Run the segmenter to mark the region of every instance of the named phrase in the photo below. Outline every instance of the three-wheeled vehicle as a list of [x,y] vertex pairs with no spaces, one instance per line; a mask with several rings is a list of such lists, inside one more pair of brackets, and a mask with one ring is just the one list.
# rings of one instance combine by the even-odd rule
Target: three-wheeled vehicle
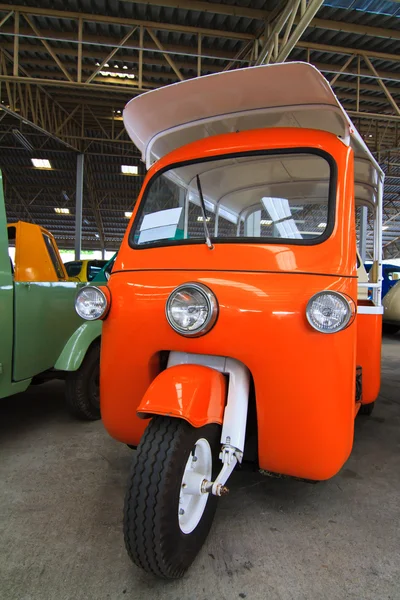
[[[31,383],[40,383],[55,378],[65,379],[66,401],[70,412],[78,418],[92,420],[100,418],[99,394],[99,365],[101,322],[87,323],[76,314],[74,303],[77,290],[82,284],[70,282],[61,259],[54,237],[45,229],[36,224],[26,223],[21,221],[7,225],[6,220],[1,173],[0,174],[0,329],[1,333],[0,354],[0,399],[28,389]],[[8,255],[11,247],[16,251],[13,258]]]
[[[355,415],[371,406],[379,393],[382,307],[380,302],[382,171],[321,74],[309,64],[289,63],[224,72],[168,86],[142,95],[129,102],[124,112],[125,128],[140,149],[149,170],[107,286],[80,290],[75,304],[82,317],[104,318],[101,361],[101,404],[103,421],[111,436],[136,448],[125,501],[124,531],[127,550],[136,565],[165,578],[180,578],[195,558],[210,529],[218,498],[227,492],[226,482],[237,464],[245,460],[254,461],[262,471],[322,481],[337,474],[352,450]],[[374,257],[375,282],[357,281],[355,204],[368,205],[375,218]],[[368,300],[368,288],[373,288],[373,300]]]

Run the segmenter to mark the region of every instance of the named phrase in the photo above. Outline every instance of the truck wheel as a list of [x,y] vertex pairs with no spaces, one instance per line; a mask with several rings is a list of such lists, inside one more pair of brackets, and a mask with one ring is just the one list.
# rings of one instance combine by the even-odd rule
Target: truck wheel
[[399,331],[400,327],[396,325],[387,323],[383,323],[382,325],[382,329],[384,333],[391,334],[395,334]]
[[90,347],[79,369],[67,374],[65,391],[67,406],[71,414],[76,417],[83,420],[96,420],[100,419],[100,405],[99,382],[100,358],[100,345],[97,343]]
[[150,422],[142,438],[133,461],[125,499],[124,514],[124,535],[127,552],[134,563],[148,572],[167,579],[177,579],[182,577],[200,550],[210,530],[216,509],[217,497],[199,490],[203,479],[210,481],[214,479],[218,466],[217,458],[219,454],[221,429],[219,425],[209,424],[200,428],[194,428],[186,422],[176,418],[154,417]]
[[361,405],[359,412],[360,415],[370,416],[371,415],[373,411],[375,406],[375,402],[372,402],[372,403]]

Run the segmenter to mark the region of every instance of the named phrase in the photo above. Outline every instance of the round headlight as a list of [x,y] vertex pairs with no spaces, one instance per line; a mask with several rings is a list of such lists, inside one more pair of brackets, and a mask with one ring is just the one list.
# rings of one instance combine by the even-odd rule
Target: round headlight
[[307,318],[311,326],[318,331],[324,333],[335,333],[345,328],[349,323],[354,313],[354,305],[353,301],[342,294],[337,292],[321,292],[314,295],[307,304],[306,313]]
[[183,335],[190,336],[198,336],[206,333],[213,327],[218,315],[218,304],[216,298],[209,288],[201,284],[195,283],[190,283],[177,287],[171,294],[168,299],[166,306],[166,314],[168,322],[175,331]]
[[75,301],[75,309],[78,315],[82,318],[89,321],[99,319],[104,315],[108,307],[108,302],[106,296],[103,291],[96,287],[92,286],[88,286],[80,289],[77,294]]

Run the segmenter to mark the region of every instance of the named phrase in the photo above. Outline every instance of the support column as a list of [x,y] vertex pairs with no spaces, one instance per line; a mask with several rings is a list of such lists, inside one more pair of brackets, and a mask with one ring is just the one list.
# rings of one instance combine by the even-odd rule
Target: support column
[[76,186],[76,195],[75,218],[75,260],[80,260],[81,249],[82,233],[82,217],[83,195],[83,183],[84,161],[84,155],[80,153],[77,157]]
[[256,211],[248,216],[245,222],[245,237],[260,237],[261,233],[261,211]]
[[359,251],[362,262],[365,263],[366,257],[366,241],[367,233],[368,213],[368,209],[365,205],[361,207],[360,224]]

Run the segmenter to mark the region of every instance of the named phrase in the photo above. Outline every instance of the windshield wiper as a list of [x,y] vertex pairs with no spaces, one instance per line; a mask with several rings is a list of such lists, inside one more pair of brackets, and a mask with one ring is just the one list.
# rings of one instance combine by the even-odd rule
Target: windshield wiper
[[214,248],[211,240],[207,224],[206,210],[202,190],[199,175],[196,175],[197,188],[198,190],[203,220],[203,225],[205,237],[206,244],[210,250]]

